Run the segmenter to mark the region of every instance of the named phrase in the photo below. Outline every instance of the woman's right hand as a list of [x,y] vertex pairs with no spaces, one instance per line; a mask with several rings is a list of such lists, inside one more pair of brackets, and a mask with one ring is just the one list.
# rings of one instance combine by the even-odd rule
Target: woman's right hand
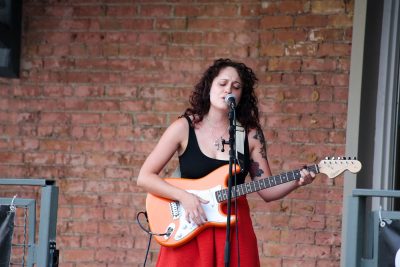
[[189,223],[193,222],[197,224],[197,225],[201,225],[205,223],[207,220],[207,218],[203,208],[201,204],[207,204],[209,201],[203,199],[197,196],[196,195],[185,191],[181,198],[179,200],[185,211],[185,218]]

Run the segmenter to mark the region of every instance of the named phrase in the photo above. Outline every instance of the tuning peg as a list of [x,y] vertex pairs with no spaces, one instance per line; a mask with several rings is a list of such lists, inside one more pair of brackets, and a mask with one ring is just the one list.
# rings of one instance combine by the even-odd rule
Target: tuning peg
[[325,160],[329,160],[329,157],[325,157]]

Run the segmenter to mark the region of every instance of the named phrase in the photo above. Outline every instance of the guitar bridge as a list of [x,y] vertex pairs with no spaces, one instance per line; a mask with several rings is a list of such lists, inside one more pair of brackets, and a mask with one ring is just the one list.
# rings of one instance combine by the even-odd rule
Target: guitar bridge
[[179,209],[180,205],[179,202],[175,201],[169,203],[172,217],[174,220],[179,218],[180,217],[180,213]]

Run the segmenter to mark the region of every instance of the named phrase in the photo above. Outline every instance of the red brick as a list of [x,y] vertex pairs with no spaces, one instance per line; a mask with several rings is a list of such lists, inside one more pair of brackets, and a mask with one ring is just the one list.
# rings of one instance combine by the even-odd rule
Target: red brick
[[70,143],[66,141],[54,140],[41,140],[40,143],[40,149],[43,151],[65,151],[63,152],[69,151],[71,147]]
[[95,256],[96,260],[106,262],[119,263],[123,263],[125,260],[126,252],[120,249],[113,249],[107,248],[109,249],[102,249],[97,251]]
[[[99,231],[99,224],[94,221],[88,221],[84,220],[86,221],[71,221],[67,223],[67,229],[73,233],[78,234],[91,234],[98,233]],[[87,211],[90,212],[90,209]]]
[[292,16],[265,16],[261,18],[260,25],[261,29],[266,29],[285,28],[289,28],[293,26],[294,21]]
[[202,43],[203,38],[203,34],[202,33],[192,32],[177,32],[172,35],[172,37],[173,43],[180,44],[198,44]]
[[36,97],[41,95],[42,94],[42,90],[40,87],[22,86],[21,87],[17,87],[12,90],[12,94],[15,96],[30,97]]
[[225,45],[234,43],[236,35],[232,32],[220,33],[222,32],[209,32],[204,34],[204,38],[202,35],[198,37],[201,40],[205,39],[204,40],[207,44],[212,45]]
[[14,149],[17,150],[28,151],[37,150],[39,147],[39,140],[35,138],[20,138],[22,139],[17,139],[13,141]]
[[290,103],[285,103],[282,108],[283,111],[287,113],[294,114],[298,112],[300,110],[302,110],[303,113],[313,113],[318,111],[318,107],[316,104],[312,103],[311,104],[306,102],[288,102]]
[[284,259],[282,265],[282,267],[315,267],[316,262],[315,260],[301,259]]
[[258,34],[259,36],[260,41],[261,45],[267,45],[271,43],[275,40],[275,34],[273,32],[267,31],[263,31]]
[[164,30],[182,30],[186,29],[187,24],[187,20],[182,18],[183,19],[175,18],[172,19],[168,18],[157,18],[155,22],[155,26],[153,26],[157,29]]
[[294,26],[299,27],[325,27],[328,25],[328,21],[329,21],[327,17],[323,15],[305,15],[301,16],[298,16],[296,17],[294,22]]
[[337,64],[336,60],[330,59],[304,59],[303,62],[302,66],[302,70],[309,71],[335,71],[337,66]]
[[261,257],[260,261],[261,265],[262,266],[275,267],[279,267],[283,266],[281,264],[282,260],[281,257]]
[[318,245],[320,246],[313,245],[309,245],[305,244],[307,245],[303,245],[301,250],[297,250],[297,251],[296,255],[300,257],[313,258],[329,258],[331,257],[330,246],[326,246]]
[[168,16],[172,15],[172,6],[164,5],[141,5],[140,11],[140,15],[141,15],[145,17],[151,16],[149,17],[170,17]]
[[74,179],[69,179],[63,180],[59,182],[59,186],[62,190],[64,192],[68,193],[83,192],[84,188],[84,182],[76,178]]
[[328,1],[314,1],[311,7],[311,12],[317,14],[328,14],[341,13],[345,12],[345,3],[341,1],[336,1],[330,0]]
[[352,16],[347,14],[343,15],[333,15],[328,17],[329,19],[329,24],[333,26],[334,27],[341,27],[346,28],[346,27],[350,28],[352,25]]
[[61,258],[62,261],[69,262],[78,262],[82,264],[86,262],[90,262],[94,260],[95,256],[95,251],[91,249],[85,249],[80,248],[76,249],[64,249]]
[[100,114],[90,113],[85,113],[77,114],[75,113],[71,115],[72,123],[77,124],[98,124],[100,121]]
[[[111,222],[103,222],[99,223],[99,232],[106,233],[118,232],[120,235],[129,234],[130,230],[129,229],[129,225],[125,223]],[[124,204],[126,204],[125,202]]]
[[350,56],[351,50],[351,45],[349,44],[333,44],[328,43],[324,44],[320,44],[319,47],[317,56],[322,56],[320,57],[327,56],[333,57],[335,56],[339,56],[343,57]]
[[250,3],[249,3],[245,5],[242,5],[240,11],[240,15],[247,16],[256,16],[260,15],[261,11],[261,4],[259,3],[254,3],[256,4]]
[[[105,208],[101,207],[93,207],[89,209],[86,207],[74,207],[73,216],[71,216],[71,218],[75,218],[81,220],[88,221],[88,224],[90,224],[89,220],[90,221],[93,221],[100,220],[104,219],[104,212]],[[90,193],[90,189],[85,191],[89,191]]]
[[271,219],[271,222],[274,227],[283,227],[287,226],[288,223],[290,218],[288,215],[279,214],[275,214]]
[[167,56],[171,58],[181,58],[179,59],[186,58],[184,59],[191,58],[200,58],[202,52],[195,48],[191,46],[185,47],[187,46],[169,46],[167,51],[166,52]]
[[24,166],[6,165],[2,166],[0,166],[0,172],[2,175],[2,177],[13,177],[17,178],[26,176],[27,168]]
[[138,15],[138,6],[132,5],[122,5],[120,6],[108,5],[106,11],[107,16],[114,17],[130,17]]
[[[338,267],[340,266],[340,262],[339,260],[329,259],[320,259],[322,260],[317,260],[316,266],[333,267]],[[339,251],[341,250],[339,249],[338,249]]]
[[8,152],[1,152],[0,150],[0,162],[2,162],[2,164],[9,164],[22,163],[23,155],[22,153]]
[[[108,207],[104,209],[104,217],[108,219],[109,220],[135,220],[136,218],[136,210],[129,210],[123,207]],[[140,210],[144,208],[140,207],[139,207]]]
[[[41,165],[46,164],[46,165],[55,163],[55,156],[54,154],[46,153],[25,153],[25,157],[24,159],[25,163],[30,163],[36,165]],[[2,154],[0,152],[0,158],[2,158]]]
[[307,1],[301,0],[293,1],[295,0],[283,1],[277,2],[277,8],[280,13],[289,14],[298,14],[307,13],[309,10],[309,4]]
[[305,30],[297,29],[293,29],[287,28],[289,29],[278,29],[274,31],[274,40],[275,40],[279,42],[291,44],[292,43],[305,42],[307,39],[307,33]]
[[319,110],[318,108],[319,113],[323,113],[338,114],[345,114],[347,111],[347,104],[345,103],[337,103],[331,102],[333,103],[324,103],[324,104],[319,106]]
[[276,58],[274,59],[270,59],[268,63],[268,70],[273,71],[285,71],[283,70],[290,71],[299,71],[301,66],[301,61],[298,59],[288,59],[282,58],[278,59]]
[[89,101],[87,102],[88,106],[88,109],[92,111],[118,111],[120,108],[119,101],[115,100],[114,101],[110,100],[104,100],[100,101],[92,100],[94,101]]
[[341,242],[340,233],[324,232],[317,232],[315,238],[316,244],[319,245],[319,244],[324,245],[331,245],[340,246],[341,244]]
[[42,113],[40,117],[40,122],[44,124],[56,124],[60,123],[62,124],[71,122],[71,117],[69,114],[58,112],[45,112],[47,113]]
[[281,232],[281,242],[284,243],[306,244],[314,244],[315,240],[314,235],[315,237],[315,233],[313,231],[295,230],[286,230]]
[[311,215],[315,213],[315,203],[313,202],[300,202],[300,201],[293,204],[293,213],[291,214],[309,215]]
[[132,176],[132,172],[130,169],[120,168],[110,168],[110,167],[106,169],[106,175],[105,173],[106,178],[113,178],[118,179],[125,178],[129,178]]
[[292,257],[296,255],[296,249],[297,251],[295,244],[281,244],[267,243],[263,243],[262,247],[263,251],[266,256],[285,257]]
[[164,125],[166,121],[165,115],[158,114],[154,115],[148,114],[140,114],[136,116],[135,120],[141,125]]
[[233,17],[237,15],[239,10],[238,6],[234,4],[225,4],[223,5],[218,5],[220,6],[214,5],[205,5],[205,9],[203,15],[205,14],[208,16],[222,17],[220,16],[228,17]]
[[267,123],[269,127],[281,128],[285,128],[299,124],[298,123],[300,118],[297,116],[288,116],[287,114],[285,115],[271,115],[273,114],[269,115],[267,119]]
[[142,33],[139,33],[138,36],[138,42],[141,44],[152,44],[156,43],[161,44],[168,43],[169,39],[170,39],[169,34],[165,33],[151,32],[146,32]]
[[57,237],[57,245],[60,247],[65,247],[78,249],[80,246],[80,241],[81,237],[77,236],[68,236],[60,235],[58,236]]
[[262,56],[283,56],[285,52],[285,48],[283,45],[279,44],[273,44],[269,45],[263,45],[260,50],[261,57]]
[[101,5],[95,6],[96,5],[92,5],[88,6],[77,6],[73,8],[73,15],[79,17],[83,16],[88,17],[88,16],[92,17],[96,17],[105,15],[106,13],[106,6]]

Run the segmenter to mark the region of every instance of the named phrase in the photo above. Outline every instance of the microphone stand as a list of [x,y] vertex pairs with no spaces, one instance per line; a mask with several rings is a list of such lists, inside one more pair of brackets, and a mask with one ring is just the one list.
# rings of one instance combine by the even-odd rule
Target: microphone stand
[[[235,153],[235,145],[236,123],[236,118],[235,107],[234,103],[230,103],[229,120],[230,124],[229,129],[229,141],[222,140],[223,146],[228,143],[230,148],[229,151],[229,171],[228,188],[227,211],[226,239],[225,248],[224,261],[225,259],[225,267],[229,267],[230,263],[231,243],[230,233],[231,231],[231,210],[232,188],[233,173],[232,172],[233,166],[236,162]],[[235,196],[236,198],[236,193]]]

